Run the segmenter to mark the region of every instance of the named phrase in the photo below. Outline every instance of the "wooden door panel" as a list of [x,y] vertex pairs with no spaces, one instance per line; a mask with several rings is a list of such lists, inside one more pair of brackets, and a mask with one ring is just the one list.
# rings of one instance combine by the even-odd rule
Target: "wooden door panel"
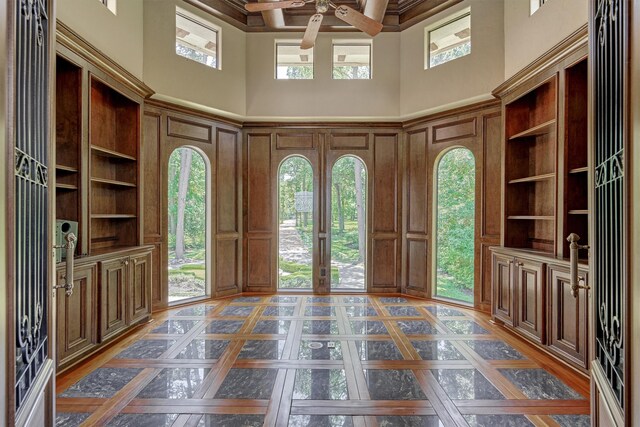
[[545,265],[539,262],[520,259],[515,258],[516,267],[515,272],[515,294],[517,302],[517,307],[515,328],[537,342],[544,343],[545,336],[543,315],[545,302],[543,289],[545,281],[544,275]]
[[513,259],[512,257],[493,254],[492,269],[492,285],[494,296],[493,311],[493,315],[497,318],[501,320],[506,324],[513,325],[513,284],[512,269]]
[[[97,280],[97,265],[94,264],[77,268],[74,272],[74,282],[73,295],[67,296],[63,288],[56,292],[57,304],[57,366],[63,365],[69,360],[90,350],[96,344],[96,325],[94,320],[95,308],[97,304],[96,294]],[[57,274],[57,285],[65,283],[65,269],[60,269]]]
[[[571,294],[570,273],[568,268],[557,266],[549,266],[548,276],[549,284],[549,309],[548,313],[549,331],[549,346],[563,357],[583,368],[587,368],[587,357],[588,353],[587,346],[588,332],[587,297],[585,289],[580,289],[577,299]],[[588,282],[588,274],[583,270],[578,274]]]
[[126,310],[125,293],[128,269],[128,258],[120,258],[115,260],[101,263],[101,273],[100,277],[101,287],[101,293],[100,308],[101,312],[100,335],[101,341],[105,341],[126,327]]
[[127,324],[131,325],[148,316],[151,310],[152,253],[150,252],[130,257],[130,274],[127,286],[127,297],[128,315]]

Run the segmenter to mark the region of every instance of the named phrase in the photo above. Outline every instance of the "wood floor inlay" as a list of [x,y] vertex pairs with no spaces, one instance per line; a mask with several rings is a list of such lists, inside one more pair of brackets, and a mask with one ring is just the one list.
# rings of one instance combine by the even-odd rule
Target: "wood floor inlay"
[[144,427],[224,426],[361,427],[422,426],[494,427],[507,426],[589,426],[589,382],[517,337],[490,323],[487,314],[408,297],[337,295],[327,297],[283,294],[222,299],[163,312],[141,330],[57,378],[57,425],[66,427],[98,425]]

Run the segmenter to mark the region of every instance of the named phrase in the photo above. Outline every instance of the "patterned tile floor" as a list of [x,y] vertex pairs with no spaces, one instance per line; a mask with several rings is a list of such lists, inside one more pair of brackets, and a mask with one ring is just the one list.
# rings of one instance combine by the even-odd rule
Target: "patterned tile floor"
[[95,425],[148,427],[173,426],[304,426],[323,427],[346,426],[492,426],[549,426],[576,427],[589,426],[588,382],[493,324],[485,314],[410,297],[277,295],[236,297],[172,310],[156,315],[155,320],[113,347],[57,378],[57,426]]

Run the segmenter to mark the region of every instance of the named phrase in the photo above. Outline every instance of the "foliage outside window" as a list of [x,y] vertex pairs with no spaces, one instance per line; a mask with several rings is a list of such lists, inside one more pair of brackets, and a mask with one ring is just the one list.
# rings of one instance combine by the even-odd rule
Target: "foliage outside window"
[[220,69],[220,28],[191,14],[184,10],[176,7],[176,54],[186,58],[203,64],[213,68]]
[[432,29],[426,29],[426,41],[427,51],[425,56],[428,60],[425,68],[431,68],[467,55],[471,54],[471,18],[470,11]]
[[362,44],[337,42],[333,46],[333,79],[371,79],[371,43]]
[[276,43],[276,79],[313,79],[314,75],[314,49],[301,49],[298,43],[289,42],[285,43]]
[[474,287],[475,201],[475,160],[473,154],[467,148],[455,148],[444,154],[437,165],[436,186],[436,296],[472,303]]

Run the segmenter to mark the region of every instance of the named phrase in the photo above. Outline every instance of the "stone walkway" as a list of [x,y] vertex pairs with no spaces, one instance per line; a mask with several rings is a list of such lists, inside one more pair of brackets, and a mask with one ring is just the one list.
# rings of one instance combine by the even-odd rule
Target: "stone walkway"
[[[283,221],[279,228],[280,257],[286,261],[309,265],[312,263],[312,254],[305,246],[295,226],[295,219],[292,219]],[[332,283],[332,288],[349,289],[365,289],[365,272],[363,263],[351,264],[333,260],[331,265],[339,269],[340,283]],[[286,274],[282,270],[279,274]]]

